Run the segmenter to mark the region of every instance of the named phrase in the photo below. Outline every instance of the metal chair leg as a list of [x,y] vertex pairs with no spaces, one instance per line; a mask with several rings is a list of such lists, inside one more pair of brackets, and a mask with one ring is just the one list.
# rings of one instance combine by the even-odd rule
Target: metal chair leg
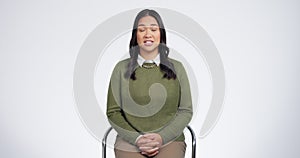
[[196,158],[196,139],[195,134],[191,127],[188,125],[187,127],[191,134],[192,138],[192,158]]
[[112,127],[109,127],[109,128],[104,135],[103,139],[102,140],[102,158],[106,158],[106,149],[107,139],[108,135],[112,129]]

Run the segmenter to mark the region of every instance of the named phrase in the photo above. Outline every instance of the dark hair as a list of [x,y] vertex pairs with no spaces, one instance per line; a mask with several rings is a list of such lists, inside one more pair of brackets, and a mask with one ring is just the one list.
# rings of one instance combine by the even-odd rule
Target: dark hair
[[138,55],[140,50],[137,41],[137,31],[138,23],[140,19],[146,16],[151,16],[156,19],[157,22],[159,26],[160,34],[160,43],[158,47],[158,50],[160,54],[160,69],[165,73],[163,77],[169,79],[174,78],[172,79],[176,79],[175,69],[174,68],[173,64],[169,61],[168,57],[169,53],[169,49],[166,44],[166,32],[164,26],[164,25],[160,16],[156,11],[148,9],[144,10],[140,11],[137,15],[135,19],[132,31],[132,34],[129,46],[130,60],[127,71],[125,74],[126,79],[127,78],[131,77],[130,78],[134,80],[136,79],[135,73],[135,69],[138,64],[137,61]]

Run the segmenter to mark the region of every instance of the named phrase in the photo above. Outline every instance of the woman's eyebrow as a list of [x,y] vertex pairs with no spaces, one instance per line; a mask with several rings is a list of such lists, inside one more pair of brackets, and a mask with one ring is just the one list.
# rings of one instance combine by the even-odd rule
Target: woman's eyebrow
[[[150,24],[150,26],[159,26],[156,24]],[[144,24],[140,24],[137,26],[147,26]]]

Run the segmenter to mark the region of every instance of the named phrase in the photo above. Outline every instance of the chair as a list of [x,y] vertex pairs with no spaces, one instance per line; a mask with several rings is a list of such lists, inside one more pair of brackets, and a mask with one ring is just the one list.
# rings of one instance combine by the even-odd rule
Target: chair
[[[192,141],[192,158],[195,158],[196,156],[196,139],[195,134],[193,130],[190,126],[185,127],[188,129],[191,135]],[[107,131],[106,131],[102,140],[102,158],[106,158],[106,148],[107,138],[112,129],[112,127],[109,127]]]

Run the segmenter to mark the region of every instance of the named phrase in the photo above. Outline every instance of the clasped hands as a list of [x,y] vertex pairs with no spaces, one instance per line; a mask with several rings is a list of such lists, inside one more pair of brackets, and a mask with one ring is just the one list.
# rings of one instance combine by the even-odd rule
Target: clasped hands
[[136,144],[139,149],[142,152],[140,153],[149,157],[151,157],[157,155],[159,152],[159,150],[162,145],[162,139],[160,135],[155,133],[148,133],[143,135],[137,140]]

